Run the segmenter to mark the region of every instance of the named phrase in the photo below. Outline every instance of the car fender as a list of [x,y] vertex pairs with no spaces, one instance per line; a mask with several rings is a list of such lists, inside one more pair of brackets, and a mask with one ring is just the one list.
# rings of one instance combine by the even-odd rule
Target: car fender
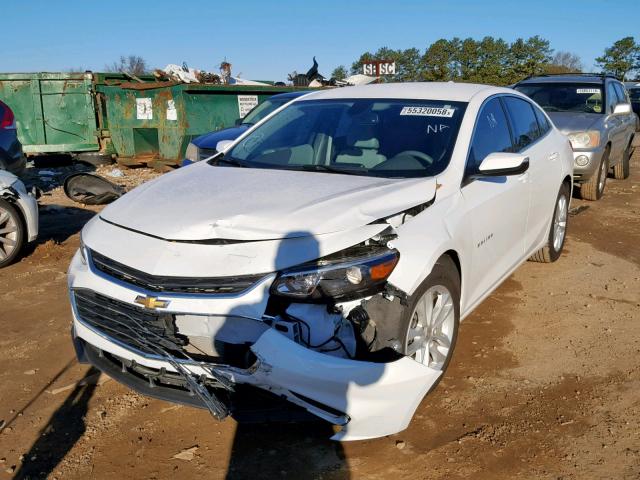
[[390,284],[409,295],[413,293],[431,272],[438,259],[448,251],[453,251],[457,254],[461,272],[461,277],[464,278],[465,253],[461,251],[461,245],[454,234],[458,229],[459,219],[455,212],[456,208],[463,199],[458,189],[452,194],[444,198],[437,198],[433,205],[396,228],[397,238],[390,242],[390,246],[397,249],[400,253],[400,259],[395,269],[388,280]]

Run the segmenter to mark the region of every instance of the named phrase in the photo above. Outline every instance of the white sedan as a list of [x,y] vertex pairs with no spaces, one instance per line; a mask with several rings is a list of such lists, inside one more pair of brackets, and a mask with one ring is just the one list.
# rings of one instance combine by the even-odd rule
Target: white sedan
[[38,209],[36,197],[27,192],[24,184],[14,175],[8,172],[0,170],[0,268],[4,267],[15,261],[26,243],[36,239],[38,232]]
[[69,269],[69,285],[74,321],[73,335],[78,357],[142,393],[209,409],[216,418],[239,414],[238,396],[277,397],[340,427],[334,439],[355,440],[391,434],[406,428],[423,397],[436,385],[451,360],[460,322],[528,257],[545,263],[557,260],[563,248],[572,183],[573,156],[570,144],[533,101],[513,90],[482,85],[446,83],[410,83],[340,88],[312,93],[272,113],[212,159],[163,176],[128,193],[89,222],[82,232],[82,244]]

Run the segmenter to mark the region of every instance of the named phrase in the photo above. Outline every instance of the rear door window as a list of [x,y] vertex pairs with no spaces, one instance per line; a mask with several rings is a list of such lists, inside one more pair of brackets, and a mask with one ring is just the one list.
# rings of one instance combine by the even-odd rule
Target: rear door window
[[551,124],[540,108],[533,106],[534,113],[538,122],[539,129],[542,136],[546,134],[551,128]]
[[469,156],[467,163],[466,173],[469,175],[477,173],[479,165],[490,153],[499,152],[510,152],[513,148],[508,122],[499,98],[493,98],[486,103],[482,108],[478,116],[471,144]]
[[510,119],[511,129],[513,134],[515,150],[520,151],[526,148],[541,136],[536,117],[533,110],[533,106],[527,101],[516,97],[506,97],[503,99]]

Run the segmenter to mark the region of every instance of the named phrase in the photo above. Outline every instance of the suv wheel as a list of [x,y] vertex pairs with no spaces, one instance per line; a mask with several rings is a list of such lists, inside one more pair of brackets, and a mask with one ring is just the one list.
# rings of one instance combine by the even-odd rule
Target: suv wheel
[[625,150],[622,158],[620,162],[614,166],[614,178],[619,180],[628,179],[630,172],[630,160],[632,148],[631,141],[628,146]]
[[561,255],[565,241],[568,216],[568,211],[570,196],[570,190],[567,184],[563,183],[558,194],[554,209],[553,218],[546,245],[531,256],[528,260],[544,263],[548,263],[555,262]]
[[587,182],[580,185],[580,194],[581,198],[592,201],[599,200],[602,196],[605,188],[607,176],[609,169],[609,148],[607,148],[602,157],[597,173]]
[[8,265],[15,260],[21,249],[25,235],[24,228],[20,215],[14,206],[4,200],[0,200],[0,268]]

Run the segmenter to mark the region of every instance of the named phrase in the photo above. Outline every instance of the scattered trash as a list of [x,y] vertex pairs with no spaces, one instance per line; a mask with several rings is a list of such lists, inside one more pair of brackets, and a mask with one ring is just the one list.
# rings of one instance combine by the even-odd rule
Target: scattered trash
[[378,79],[375,77],[373,77],[362,74],[355,74],[345,78],[343,82],[339,81],[336,83],[340,84],[345,83],[348,85],[363,85],[373,83]]
[[194,457],[195,453],[198,449],[198,445],[195,445],[195,446],[185,449],[178,453],[171,458],[178,459],[187,461],[191,461]]
[[184,61],[182,66],[174,64],[169,64],[162,70],[173,80],[178,80],[184,83],[199,83],[198,76],[199,71],[188,67]]
[[68,198],[76,202],[88,205],[101,205],[109,203],[117,199],[125,193],[125,189],[118,185],[112,183],[100,176],[95,174],[83,172],[79,172],[68,176],[64,181],[64,191]]
[[119,169],[115,168],[106,174],[109,176],[115,178],[120,178],[124,176],[124,173]]
[[405,441],[401,440],[397,440],[395,444],[397,449],[404,449],[406,445]]
[[4,420],[0,420],[0,429],[1,429],[5,426],[6,422]]
[[36,369],[31,369],[29,370],[28,370],[22,373],[24,373],[24,375],[35,375],[37,371]]

